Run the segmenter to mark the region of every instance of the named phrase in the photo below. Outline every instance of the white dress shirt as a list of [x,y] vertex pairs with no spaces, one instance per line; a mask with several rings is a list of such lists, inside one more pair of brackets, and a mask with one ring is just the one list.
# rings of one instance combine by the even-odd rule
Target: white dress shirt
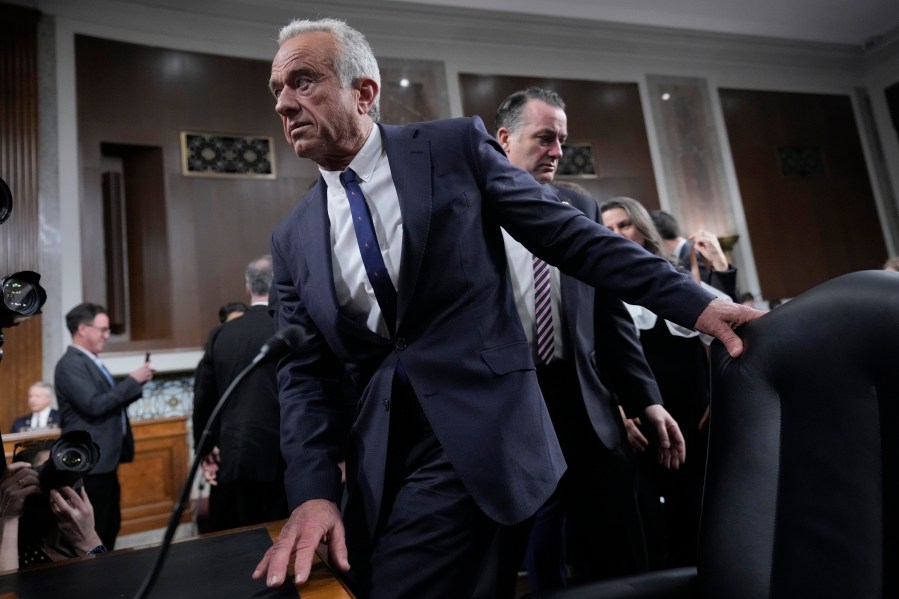
[[47,406],[47,407],[38,412],[33,413],[32,416],[30,426],[32,428],[46,428],[52,406]]
[[[503,229],[503,233],[511,282],[517,309],[529,344],[536,361],[536,348],[534,340],[536,335],[535,324],[534,278],[533,273],[533,254],[517,241]],[[554,339],[554,360],[559,360],[565,358],[566,352],[562,340],[562,332],[560,309],[561,294],[560,289],[560,273],[558,269],[550,265],[552,315]]]
[[[345,190],[339,179],[341,171],[327,171],[319,169],[327,185],[327,206],[330,223],[333,274],[338,302],[346,315],[363,323],[371,330],[388,338],[389,332],[363,264]],[[403,222],[397,193],[378,126],[373,126],[368,139],[349,165],[354,170],[372,217],[375,232],[388,274],[396,289],[398,281],[403,238],[402,229]]]

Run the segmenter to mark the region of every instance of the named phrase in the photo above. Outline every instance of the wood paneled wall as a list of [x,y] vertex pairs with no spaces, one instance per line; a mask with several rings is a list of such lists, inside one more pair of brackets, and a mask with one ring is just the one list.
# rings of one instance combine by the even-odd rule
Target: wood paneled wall
[[[271,232],[319,175],[315,164],[297,157],[284,139],[268,86],[270,62],[148,47],[78,35],[76,39],[76,67],[82,192],[81,203],[84,300],[106,304],[102,198],[103,153],[120,158],[126,181],[129,251],[139,252],[140,256],[128,255],[132,317],[137,316],[142,326],[131,331],[132,340],[111,340],[108,351],[145,350],[201,347],[217,319],[218,308],[226,302],[247,300],[242,276],[248,262],[267,252]],[[273,137],[277,178],[273,180],[183,176],[181,160],[180,133],[185,130]],[[140,154],[155,153],[159,160],[138,168],[125,148],[139,148]],[[139,191],[129,190],[127,180],[139,175],[150,180]]]
[[[721,89],[720,97],[762,293],[767,298],[794,297],[814,286],[836,276],[860,269],[880,268],[886,257],[886,250],[851,102],[849,96]],[[811,162],[820,159],[818,167],[810,163],[800,168],[808,170],[808,175],[784,174],[778,154],[785,149],[806,151]]]
[[[40,247],[38,213],[38,188],[37,37],[36,28],[40,14],[36,11],[0,4],[0,176],[8,183],[15,201],[9,221],[0,226],[0,277],[24,270],[40,271]],[[0,367],[0,424],[4,432],[15,417],[27,411],[27,388],[42,375],[42,352],[40,318],[33,318],[17,327],[5,329],[4,357]]]
[[592,144],[598,177],[572,179],[586,188],[600,201],[616,196],[626,195],[638,199],[649,209],[659,208],[659,202],[641,102],[637,84],[523,77],[460,74],[459,79],[464,114],[469,116],[480,115],[491,134],[495,133],[495,116],[498,106],[509,94],[532,85],[553,90],[560,94],[565,102],[570,143],[587,142]]

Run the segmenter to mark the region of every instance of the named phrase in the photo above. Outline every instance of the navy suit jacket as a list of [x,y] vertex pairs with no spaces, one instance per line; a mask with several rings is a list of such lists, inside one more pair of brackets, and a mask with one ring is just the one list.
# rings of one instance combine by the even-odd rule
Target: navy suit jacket
[[[11,426],[11,432],[13,433],[30,430],[31,422],[33,414],[29,413],[16,419]],[[51,409],[47,421],[47,428],[60,427],[60,415],[59,411],[55,409]]]
[[[83,351],[70,346],[56,365],[54,379],[62,421],[62,434],[75,430],[86,430],[100,449],[100,457],[91,474],[112,473],[119,463],[133,460],[134,444],[126,409],[128,405],[142,396],[142,385],[128,375],[112,387],[103,373]],[[125,413],[125,435],[122,429],[122,417]]]
[[626,301],[643,305],[689,327],[713,297],[659,258],[558,201],[550,187],[539,184],[525,171],[512,167],[478,117],[397,126],[380,125],[403,218],[403,246],[398,285],[397,325],[394,339],[383,338],[341,312],[336,299],[324,180],[319,181],[273,234],[271,247],[280,305],[280,323],[298,325],[305,333],[300,349],[279,364],[282,451],[288,464],[286,484],[291,508],[314,497],[340,502],[342,481],[337,463],[342,458],[339,383],[344,368],[361,393],[347,460],[348,492],[360,498],[369,531],[377,521],[383,487],[392,383],[400,361],[440,444],[474,500],[490,518],[509,525],[532,515],[552,493],[566,467],[537,383],[533,361],[508,282],[502,227],[546,261]]
[[[563,341],[575,365],[582,398],[593,429],[605,447],[613,451],[627,442],[618,408],[619,400],[630,416],[638,416],[647,406],[662,403],[662,398],[651,369],[646,361],[632,318],[622,302],[612,294],[600,291],[564,273],[560,278],[561,295],[560,312],[562,324]],[[591,198],[566,189],[554,188],[561,201],[577,207],[591,219],[598,222],[599,212],[596,202]]]

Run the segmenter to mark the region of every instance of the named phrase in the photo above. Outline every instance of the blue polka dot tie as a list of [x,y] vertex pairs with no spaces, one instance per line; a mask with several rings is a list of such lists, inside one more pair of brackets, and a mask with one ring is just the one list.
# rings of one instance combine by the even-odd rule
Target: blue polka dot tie
[[361,189],[357,182],[357,175],[352,169],[348,169],[339,175],[341,183],[345,189],[352,217],[353,224],[363,263],[389,331],[394,334],[395,329],[397,294],[386,268],[376,236],[370,212]]

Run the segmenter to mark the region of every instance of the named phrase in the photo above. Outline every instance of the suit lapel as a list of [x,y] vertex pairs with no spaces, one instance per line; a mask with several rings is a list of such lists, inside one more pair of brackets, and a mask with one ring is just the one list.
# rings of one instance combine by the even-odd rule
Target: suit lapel
[[299,212],[296,224],[297,228],[296,233],[299,237],[309,274],[309,288],[319,290],[327,290],[327,293],[317,293],[316,297],[324,304],[325,313],[332,314],[337,312],[338,306],[334,284],[330,235],[330,223],[327,212],[327,187],[322,178],[303,200],[304,209]]
[[72,346],[69,346],[68,351],[74,353],[79,359],[83,360],[89,364],[92,372],[94,371],[95,379],[103,385],[107,386],[111,389],[115,386],[114,381],[111,383],[102,369],[95,360],[90,357],[83,351]]
[[409,307],[421,269],[428,236],[432,205],[430,145],[428,140],[414,139],[418,129],[385,125],[380,125],[382,132],[382,138],[387,154],[395,187],[398,195],[403,222],[403,245],[397,303],[397,328],[398,330]]
[[[296,234],[299,238],[308,274],[308,280],[303,283],[306,288],[317,290],[314,294],[304,294],[304,301],[314,320],[322,319],[355,337],[374,342],[382,342],[383,338],[370,330],[363,324],[347,317],[340,311],[336,294],[332,262],[333,258],[330,231],[330,222],[327,211],[327,186],[322,178],[318,184],[304,198],[302,208],[297,214]],[[300,271],[298,280],[304,280],[303,273]]]

